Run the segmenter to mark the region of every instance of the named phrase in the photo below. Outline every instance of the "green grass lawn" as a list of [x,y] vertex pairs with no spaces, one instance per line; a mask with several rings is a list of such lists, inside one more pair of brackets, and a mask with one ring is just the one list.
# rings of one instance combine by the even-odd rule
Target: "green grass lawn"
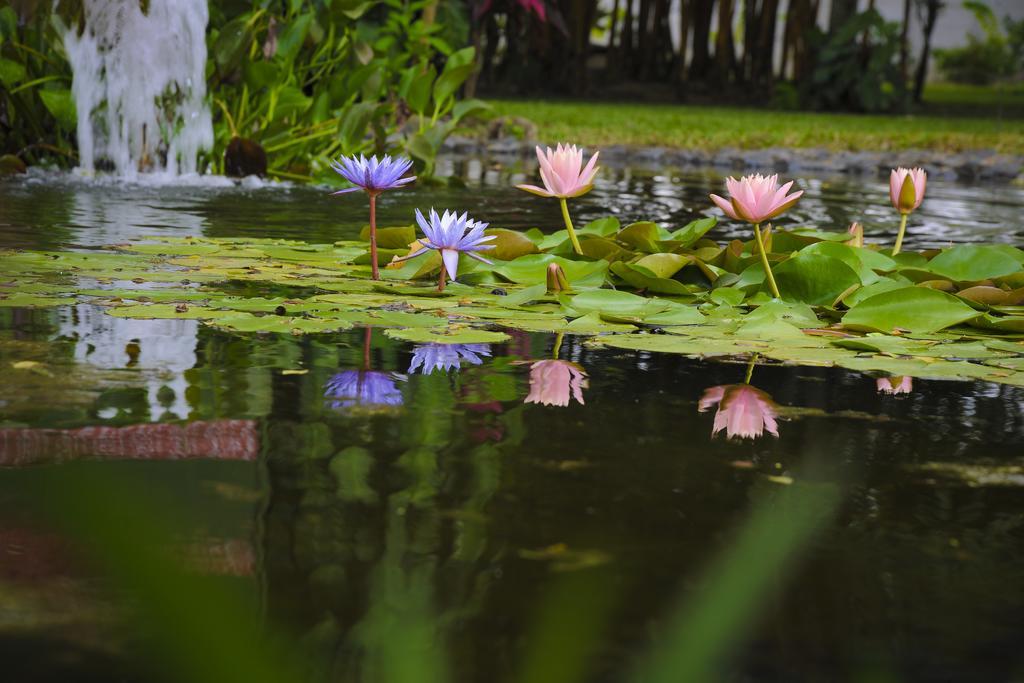
[[[663,104],[632,104],[568,101],[490,101],[497,115],[525,117],[537,125],[539,139],[546,141],[568,141],[590,146],[615,144],[661,146],[695,149],[785,147],[822,147],[832,149],[879,151],[918,148],[955,152],[974,149],[993,149],[1006,153],[1024,154],[1024,118],[1019,117],[1024,105],[1024,88],[1015,86],[1004,94],[987,87],[973,90],[968,86],[948,86],[926,93],[926,113],[910,115],[860,115]],[[929,107],[957,109],[958,116],[945,112],[927,113]]]

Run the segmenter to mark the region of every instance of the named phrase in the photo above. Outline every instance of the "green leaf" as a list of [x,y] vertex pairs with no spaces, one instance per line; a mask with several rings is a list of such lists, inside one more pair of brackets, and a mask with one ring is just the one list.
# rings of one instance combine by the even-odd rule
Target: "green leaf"
[[407,328],[405,329],[388,329],[383,333],[390,338],[417,343],[461,344],[484,343],[500,343],[510,340],[510,335],[500,332],[468,328],[452,330],[441,330],[429,328]]
[[294,86],[284,86],[278,93],[276,102],[273,113],[273,121],[279,121],[300,115],[308,109],[312,103],[312,99],[304,94],[302,90]]
[[588,223],[576,232],[580,235],[595,235],[601,237],[608,237],[613,235],[619,231],[620,227],[620,222],[616,217],[612,216],[594,220]]
[[663,294],[683,296],[689,296],[693,294],[694,286],[685,284],[674,279],[658,277],[648,269],[634,264],[629,264],[622,262],[615,262],[610,265],[610,270],[629,284],[637,289]]
[[256,91],[274,84],[281,78],[280,68],[277,63],[261,60],[257,61],[247,61],[244,68],[245,80],[251,91]]
[[522,233],[517,231],[498,228],[490,228],[485,231],[485,235],[491,235],[496,238],[487,243],[494,245],[494,250],[489,250],[482,255],[486,257],[504,261],[511,261],[519,257],[540,252],[538,247]]
[[667,238],[664,232],[656,223],[646,221],[631,224],[622,229],[616,236],[617,240],[624,243],[637,250],[652,253],[661,251],[657,241]]
[[844,327],[890,333],[897,330],[904,330],[912,332],[933,332],[977,318],[979,313],[956,297],[937,290],[920,287],[907,287],[877,294],[860,302],[845,315],[842,321]]
[[475,48],[471,46],[457,51],[448,56],[444,67],[433,88],[433,99],[435,107],[442,110],[446,107],[448,101],[453,98],[457,90],[471,74],[475,67],[474,62]]
[[663,253],[646,255],[632,264],[643,268],[651,272],[652,275],[659,278],[670,278],[685,266],[691,262],[690,258],[679,254]]
[[704,321],[704,316],[693,306],[689,306],[665,299],[644,297],[626,292],[602,289],[585,292],[577,295],[570,300],[571,309],[579,314],[598,313],[603,319],[615,322],[642,322],[661,325],[677,325],[698,324]]
[[461,121],[464,117],[484,111],[490,110],[492,106],[482,100],[471,98],[461,100],[456,103],[452,111],[452,119],[455,123]]
[[695,220],[673,233],[669,236],[669,240],[680,242],[679,248],[689,248],[700,239],[717,224],[717,218],[713,216]]
[[1003,250],[983,245],[958,245],[942,252],[929,262],[927,268],[932,272],[959,282],[972,282],[1009,275],[1022,269],[1021,263]]
[[75,103],[70,90],[64,89],[45,89],[37,91],[48,111],[55,117],[59,125],[66,130],[72,131],[77,129],[77,119]]
[[821,306],[831,306],[837,297],[852,286],[860,284],[861,280],[857,273],[846,263],[834,257],[820,254],[801,252],[772,269],[783,299]]
[[0,58],[0,83],[9,88],[11,88],[23,80],[26,74],[26,70],[25,66],[18,62],[4,58]]
[[[385,249],[409,249],[412,242],[416,241],[416,231],[415,226],[410,225],[408,226],[384,227],[377,227],[376,234],[378,247]],[[368,242],[370,234],[370,227],[367,225],[360,230],[360,239]]]
[[406,102],[411,110],[421,116],[427,115],[433,83],[436,77],[436,70],[432,65],[425,69],[418,69],[415,75],[410,82],[408,91],[405,97]]
[[585,261],[576,261],[549,254],[531,254],[506,263],[498,263],[492,270],[507,280],[520,284],[532,285],[546,282],[548,264],[555,263],[561,265],[571,286],[575,288],[586,287],[599,287],[604,283],[609,264],[602,260],[589,262]]
[[356,150],[366,134],[369,125],[377,109],[377,104],[373,102],[360,102],[350,106],[343,115],[339,128],[339,135],[341,139],[343,152],[348,153]]
[[306,39],[313,19],[313,14],[308,12],[299,16],[294,20],[288,23],[278,35],[277,48],[274,58],[288,64],[294,60]]

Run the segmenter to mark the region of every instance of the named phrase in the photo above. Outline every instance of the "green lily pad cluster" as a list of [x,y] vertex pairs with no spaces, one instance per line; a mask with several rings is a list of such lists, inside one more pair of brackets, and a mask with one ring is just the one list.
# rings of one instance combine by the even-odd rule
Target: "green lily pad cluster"
[[[433,285],[442,263],[436,251],[390,266],[393,256],[407,256],[416,237],[411,226],[378,229],[382,281],[371,281],[367,245],[359,240],[322,244],[270,239],[160,238],[93,251],[60,252],[0,251],[0,306],[32,307],[89,303],[105,307],[109,315],[130,318],[189,318],[238,333],[322,333],[369,325],[384,328],[389,336],[414,342],[457,343],[499,342],[507,338],[506,329],[590,335],[594,345],[705,357],[758,356],[788,363],[839,366],[856,370],[920,377],[978,379],[1024,386],[1024,251],[1007,245],[959,245],[948,249],[892,255],[875,247],[858,245],[849,235],[800,230],[768,232],[766,244],[782,297],[774,300],[764,289],[764,272],[753,242],[720,243],[706,237],[716,220],[707,217],[673,231],[647,221],[623,226],[614,218],[603,218],[577,230],[584,255],[575,255],[565,230],[551,234],[495,229],[494,265],[463,260],[458,281],[439,293]],[[557,265],[569,286],[549,289],[549,270]]]

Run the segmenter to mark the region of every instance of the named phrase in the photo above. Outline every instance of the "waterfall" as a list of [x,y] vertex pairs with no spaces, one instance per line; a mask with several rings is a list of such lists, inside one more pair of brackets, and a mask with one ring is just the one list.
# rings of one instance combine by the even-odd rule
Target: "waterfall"
[[80,169],[91,173],[100,159],[108,160],[122,177],[134,178],[140,171],[162,172],[171,175],[196,173],[198,152],[213,146],[212,117],[205,101],[206,27],[208,19],[207,0],[149,0],[147,11],[143,12],[140,0],[83,0],[85,25],[61,28],[64,46],[73,71],[72,91],[77,109],[77,130]]

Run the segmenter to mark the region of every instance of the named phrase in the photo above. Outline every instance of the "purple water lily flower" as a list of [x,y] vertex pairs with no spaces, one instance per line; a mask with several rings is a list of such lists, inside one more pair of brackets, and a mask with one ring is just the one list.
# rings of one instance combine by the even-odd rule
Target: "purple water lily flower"
[[388,154],[379,160],[375,155],[368,159],[364,156],[356,157],[354,155],[331,162],[332,169],[357,187],[343,189],[331,194],[342,194],[362,190],[372,195],[388,190],[399,188],[415,180],[415,176],[401,177],[411,169],[413,163],[410,159],[402,157],[391,158]]
[[469,219],[465,211],[461,216],[454,212],[446,211],[440,215],[432,208],[429,213],[429,221],[418,208],[415,212],[417,222],[426,236],[426,242],[422,238],[418,242],[422,248],[397,261],[403,261],[420,255],[429,249],[440,250],[443,263],[439,279],[439,291],[443,291],[446,282],[445,273],[454,281],[457,275],[459,254],[463,253],[475,259],[488,264],[493,263],[474,252],[495,248],[494,245],[483,243],[495,239],[495,235],[483,235],[488,224]]
[[413,373],[419,369],[422,374],[430,374],[436,370],[447,371],[460,369],[463,361],[473,365],[479,365],[483,363],[481,356],[491,357],[490,345],[486,344],[438,344],[432,343],[418,346],[414,349],[413,356],[408,372]]
[[364,156],[357,157],[344,157],[331,163],[331,168],[357,187],[343,189],[331,194],[343,194],[360,190],[366,192],[369,198],[370,214],[370,255],[372,279],[380,280],[379,267],[377,259],[376,222],[376,197],[383,191],[399,188],[415,180],[415,176],[402,177],[411,169],[413,163],[409,158],[385,156],[380,160],[374,155],[368,159]]
[[397,385],[397,381],[406,379],[397,373],[362,370],[350,370],[338,373],[331,377],[325,385],[324,397],[331,400],[329,406],[336,409],[357,406],[369,407],[378,406],[402,406],[403,398],[401,391]]

